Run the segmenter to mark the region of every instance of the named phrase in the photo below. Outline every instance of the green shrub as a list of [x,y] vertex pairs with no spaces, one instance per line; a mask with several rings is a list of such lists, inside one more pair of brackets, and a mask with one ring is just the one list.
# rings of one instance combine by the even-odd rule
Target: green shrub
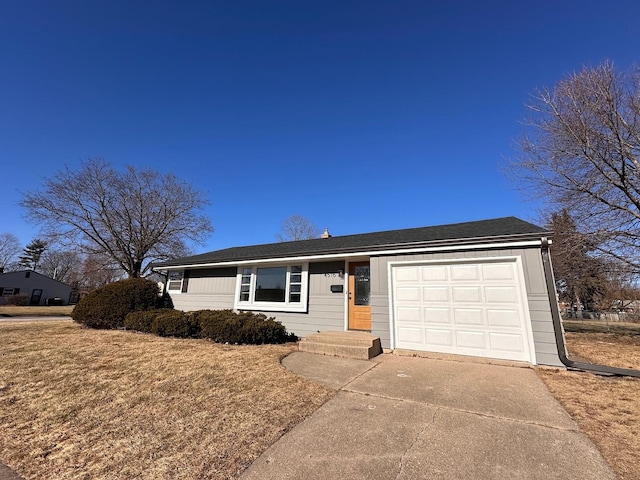
[[233,320],[236,315],[232,310],[201,310],[192,313],[194,317],[200,325],[201,333],[201,337],[210,339],[219,343],[237,343],[229,339],[233,337],[232,326]]
[[126,315],[124,322],[125,329],[129,330],[133,330],[146,333],[151,333],[152,331],[151,327],[154,320],[160,314],[167,312],[174,311],[174,310],[162,308],[158,309],[141,311],[135,311]]
[[151,332],[160,336],[166,337],[195,338],[200,336],[200,327],[198,323],[195,319],[194,315],[175,310],[166,310],[166,309],[155,316],[151,324]]
[[126,315],[136,311],[155,309],[161,305],[162,299],[159,295],[157,283],[141,278],[132,278],[105,285],[91,292],[82,298],[74,308],[72,312],[72,318],[77,322],[93,328],[104,328],[108,329],[123,328]]
[[242,344],[282,343],[297,340],[296,336],[286,332],[286,328],[272,317],[267,318],[264,314],[257,314],[250,312],[235,313],[231,310],[202,310],[194,313],[194,317],[198,320],[201,330],[201,336],[219,343]]

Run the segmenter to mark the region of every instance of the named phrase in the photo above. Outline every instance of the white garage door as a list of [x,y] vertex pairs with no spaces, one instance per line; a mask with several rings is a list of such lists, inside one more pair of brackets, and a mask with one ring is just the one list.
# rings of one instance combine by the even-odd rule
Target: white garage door
[[528,313],[524,306],[526,299],[519,263],[514,259],[480,260],[457,263],[396,264],[392,266],[392,299],[396,348],[535,362],[532,353],[531,331]]

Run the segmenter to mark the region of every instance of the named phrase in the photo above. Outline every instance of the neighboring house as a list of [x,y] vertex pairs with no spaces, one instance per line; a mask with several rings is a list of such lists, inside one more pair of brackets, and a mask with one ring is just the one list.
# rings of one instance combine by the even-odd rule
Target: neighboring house
[[64,305],[68,304],[72,294],[73,287],[31,270],[24,270],[22,271],[10,272],[0,274],[0,304],[6,304],[6,297],[14,295],[25,295],[28,299],[27,303],[30,305],[45,305],[47,299],[52,298],[60,299],[60,303]]
[[168,273],[167,289],[176,308],[187,311],[202,309],[230,309],[262,312],[273,316],[300,337],[321,331],[362,330],[380,337],[383,348],[427,351],[523,361],[535,364],[560,365],[551,310],[557,292],[548,292],[542,253],[547,247],[551,232],[513,217],[465,223],[333,237],[224,249],[156,264],[154,268]]

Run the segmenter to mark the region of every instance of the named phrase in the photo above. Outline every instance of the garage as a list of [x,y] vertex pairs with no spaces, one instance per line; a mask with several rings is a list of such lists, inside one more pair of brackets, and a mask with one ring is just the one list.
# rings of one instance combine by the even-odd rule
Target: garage
[[501,257],[438,262],[404,263],[390,263],[391,275],[391,299],[395,348],[483,357],[536,363],[522,267],[518,257]]

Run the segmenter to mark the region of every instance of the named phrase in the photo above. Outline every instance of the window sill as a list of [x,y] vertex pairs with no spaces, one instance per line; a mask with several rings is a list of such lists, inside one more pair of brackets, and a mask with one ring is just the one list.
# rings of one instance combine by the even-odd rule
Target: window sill
[[307,313],[307,307],[305,304],[297,305],[285,305],[263,304],[256,303],[252,304],[242,303],[236,303],[234,307],[237,310],[243,311],[266,312],[298,313]]

